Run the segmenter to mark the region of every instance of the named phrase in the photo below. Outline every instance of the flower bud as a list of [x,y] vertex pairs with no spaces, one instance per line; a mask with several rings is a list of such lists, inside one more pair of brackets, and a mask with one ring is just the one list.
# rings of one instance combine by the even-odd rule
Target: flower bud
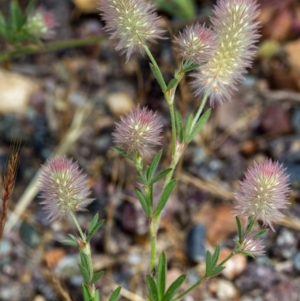
[[130,154],[137,155],[147,155],[152,152],[153,148],[161,144],[160,142],[161,136],[160,136],[162,129],[162,124],[159,117],[154,113],[146,108],[141,109],[138,107],[134,109],[129,114],[121,118],[120,122],[116,123],[116,129],[113,134],[115,144]]
[[47,39],[52,37],[55,33],[54,29],[57,25],[54,17],[52,13],[42,8],[39,8],[32,14],[28,17],[25,27],[25,30],[32,36],[39,38]]
[[265,225],[268,225],[273,229],[272,222],[279,220],[283,215],[279,210],[287,207],[288,201],[287,199],[289,191],[289,178],[284,169],[278,162],[272,162],[272,160],[268,160],[261,163],[255,163],[254,166],[249,168],[245,174],[245,178],[241,183],[239,190],[235,195],[236,200],[234,209],[236,215],[246,216],[249,217],[253,216],[257,219],[261,219]]
[[200,64],[206,62],[213,56],[215,49],[216,44],[215,41],[215,33],[211,30],[197,23],[191,26],[187,26],[184,32],[180,33],[178,37],[174,39],[176,44],[178,54],[182,59],[187,60],[191,62]]
[[42,166],[40,176],[40,183],[39,187],[41,191],[41,197],[43,200],[41,204],[45,205],[45,209],[48,211],[50,220],[60,219],[65,216],[70,211],[74,212],[77,211],[84,211],[86,206],[94,200],[89,198],[90,192],[87,182],[86,176],[79,168],[77,164],[64,157],[62,158],[58,157],[49,160],[46,165]]
[[119,40],[116,50],[122,50],[126,55],[127,61],[133,52],[138,51],[144,53],[143,46],[148,44],[148,42],[153,42],[155,39],[162,38],[163,30],[158,27],[158,17],[154,10],[153,5],[145,0],[101,0],[101,8],[102,12],[101,15],[106,24],[106,30],[111,34],[111,38]]
[[240,250],[243,252],[251,253],[252,256],[260,256],[264,254],[264,245],[261,239],[255,237],[256,234],[252,232],[251,232],[243,238],[241,243],[240,246]]
[[237,83],[241,81],[245,72],[247,67],[251,66],[252,61],[255,53],[255,43],[258,39],[258,23],[254,22],[259,12],[254,0],[219,0],[214,11],[214,15],[211,20],[215,32],[217,36],[216,40],[217,48],[212,59],[206,64],[200,68],[194,76],[193,86],[195,89],[195,95],[201,95],[205,94],[210,96],[211,105],[216,101],[221,102],[230,98],[232,93],[236,88]]

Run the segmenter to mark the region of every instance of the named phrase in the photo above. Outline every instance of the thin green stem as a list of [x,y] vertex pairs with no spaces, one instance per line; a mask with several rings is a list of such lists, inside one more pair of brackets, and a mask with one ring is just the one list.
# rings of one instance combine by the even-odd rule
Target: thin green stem
[[81,227],[80,226],[76,217],[72,211],[69,211],[72,218],[77,228],[78,232],[79,232],[81,237],[83,241],[84,243],[86,239],[86,238],[82,231]]
[[165,91],[167,88],[167,86],[163,78],[163,76],[158,65],[151,52],[147,45],[143,45],[143,47],[149,58],[151,62],[156,69],[158,73],[160,80],[160,84],[163,91]]
[[234,249],[223,261],[218,264],[218,266],[222,266],[237,253],[236,252]]
[[150,273],[152,273],[155,271],[156,267],[156,254],[157,236],[157,222],[155,218],[152,218],[150,222],[150,238],[151,246],[150,265]]
[[197,122],[198,121],[201,114],[206,103],[208,98],[208,94],[205,94],[200,105],[198,110],[193,120],[191,128],[191,133],[194,128]]
[[176,154],[176,145],[177,137],[176,128],[175,113],[173,104],[171,105],[169,105],[170,116],[171,120],[172,134],[172,162]]
[[17,49],[5,52],[0,54],[0,61],[7,60],[9,60],[15,57],[28,54],[41,53],[43,52],[54,51],[67,48],[80,47],[98,43],[106,39],[106,36],[98,36],[96,37],[92,37],[81,39],[76,39],[65,41],[61,41],[49,43],[47,43],[42,46],[38,45],[34,46],[29,46],[21,47]]
[[182,298],[198,286],[205,282],[208,278],[207,276],[203,276],[203,277],[188,289],[182,293],[171,300],[172,301],[182,300],[180,299]]

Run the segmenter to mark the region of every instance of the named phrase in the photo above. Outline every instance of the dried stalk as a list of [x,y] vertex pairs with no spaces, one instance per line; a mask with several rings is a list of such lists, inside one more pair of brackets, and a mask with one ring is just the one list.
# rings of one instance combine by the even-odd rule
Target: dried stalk
[[0,240],[1,242],[3,236],[6,218],[7,217],[9,204],[14,188],[17,170],[20,154],[20,145],[18,142],[12,146],[11,151],[9,155],[7,166],[7,170],[4,176],[3,185],[4,190],[2,200],[2,209],[0,217]]

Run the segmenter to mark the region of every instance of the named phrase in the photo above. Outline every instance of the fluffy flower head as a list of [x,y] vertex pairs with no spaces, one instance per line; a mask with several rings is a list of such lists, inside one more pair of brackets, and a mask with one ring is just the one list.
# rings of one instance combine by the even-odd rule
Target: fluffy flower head
[[116,50],[122,50],[126,53],[127,61],[132,53],[138,50],[142,53],[144,52],[143,45],[147,45],[150,42],[162,37],[163,30],[160,29],[158,25],[158,17],[154,10],[153,5],[145,0],[101,0],[101,15],[106,24],[106,30],[111,34],[111,38],[119,40]]
[[245,178],[241,183],[239,190],[235,195],[236,200],[235,205],[235,214],[249,217],[254,215],[257,219],[261,219],[265,225],[269,225],[274,230],[271,222],[280,219],[283,215],[279,210],[287,207],[288,201],[287,199],[289,191],[289,178],[284,169],[278,162],[273,162],[272,160],[268,160],[261,163],[255,163],[254,166],[249,168],[245,174]]
[[214,52],[216,44],[215,41],[215,35],[213,31],[197,23],[191,26],[187,26],[185,30],[181,33],[179,35],[175,40],[179,56],[183,59],[188,60],[194,63],[203,63],[209,60],[212,56]]
[[40,178],[39,177],[40,183],[39,187],[41,191],[42,204],[44,205],[49,214],[50,219],[53,220],[64,217],[69,211],[83,211],[85,207],[93,201],[93,199],[89,198],[90,192],[87,182],[86,175],[79,169],[78,165],[71,160],[64,157],[58,157],[49,160],[41,169]]
[[254,256],[260,256],[264,254],[264,245],[261,239],[255,237],[256,234],[252,232],[251,232],[243,238],[241,245],[241,251],[248,252],[246,253],[250,253]]
[[214,15],[211,20],[213,25],[213,29],[216,33],[217,37],[217,49],[212,59],[200,69],[195,75],[193,85],[195,89],[196,95],[208,94],[212,105],[216,101],[221,102],[230,98],[232,93],[236,88],[237,83],[241,81],[245,72],[247,67],[251,66],[252,61],[255,53],[255,43],[258,39],[258,24],[254,21],[259,12],[255,0],[219,0],[215,6]]
[[157,114],[146,108],[141,109],[138,107],[131,111],[128,115],[121,117],[121,119],[116,125],[116,129],[113,134],[115,144],[119,147],[125,150],[127,153],[136,155],[138,154],[142,155],[146,155],[150,154],[154,147],[160,145],[160,136],[162,129],[162,124]]

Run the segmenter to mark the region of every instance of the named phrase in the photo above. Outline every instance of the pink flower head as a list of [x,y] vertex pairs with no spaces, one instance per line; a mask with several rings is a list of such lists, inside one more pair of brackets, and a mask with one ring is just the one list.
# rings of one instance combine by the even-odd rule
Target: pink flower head
[[243,238],[241,244],[241,251],[245,252],[250,253],[254,256],[260,256],[264,254],[265,253],[264,249],[264,245],[262,240],[258,238],[255,237],[256,234],[252,232],[251,232]]
[[49,160],[46,165],[42,166],[39,179],[40,183],[39,187],[41,191],[41,198],[44,200],[40,203],[46,206],[44,207],[48,212],[51,220],[59,219],[65,216],[70,211],[74,212],[77,211],[84,211],[86,206],[94,200],[89,198],[90,192],[87,182],[86,175],[79,169],[78,165],[71,160],[66,158],[57,157]]
[[215,40],[215,33],[211,30],[197,23],[191,26],[187,26],[184,32],[180,33],[179,37],[175,38],[175,42],[177,46],[178,53],[181,58],[192,62],[201,64],[209,60],[213,56],[215,49],[216,45]]
[[148,42],[152,42],[157,39],[162,37],[163,30],[158,27],[158,17],[154,10],[154,6],[146,0],[101,0],[101,15],[106,24],[106,30],[111,34],[111,38],[119,40],[116,50],[122,50],[126,55],[127,60],[129,59],[132,53],[138,50],[142,53],[144,53],[143,46],[148,44]]
[[48,11],[43,8],[38,8],[37,10],[28,17],[25,27],[26,30],[29,34],[38,38],[48,39],[53,37],[55,33],[54,29],[57,25],[55,18],[52,12]]
[[121,119],[116,125],[116,129],[113,134],[115,144],[122,149],[124,149],[127,153],[136,155],[138,154],[143,155],[147,155],[152,152],[153,148],[161,144],[160,142],[161,136],[160,136],[162,129],[162,124],[159,117],[154,113],[146,108],[141,109],[138,107],[133,109],[130,113],[123,117]]
[[259,12],[255,0],[219,0],[215,6],[214,15],[211,19],[213,25],[213,29],[216,33],[217,49],[212,59],[195,73],[195,78],[192,84],[195,90],[195,95],[209,95],[212,106],[215,101],[221,102],[230,99],[232,92],[236,89],[236,85],[243,79],[243,75],[246,71],[246,68],[250,67],[255,53],[255,44],[259,38],[258,31],[258,24],[255,20]]
[[288,203],[289,183],[289,178],[282,165],[277,162],[272,162],[272,160],[268,160],[261,163],[255,163],[254,166],[249,168],[245,174],[245,178],[241,183],[239,190],[235,195],[236,200],[235,205],[235,214],[248,217],[253,216],[263,221],[264,225],[268,225],[273,229],[272,222],[280,219],[284,215],[278,210],[286,208]]

